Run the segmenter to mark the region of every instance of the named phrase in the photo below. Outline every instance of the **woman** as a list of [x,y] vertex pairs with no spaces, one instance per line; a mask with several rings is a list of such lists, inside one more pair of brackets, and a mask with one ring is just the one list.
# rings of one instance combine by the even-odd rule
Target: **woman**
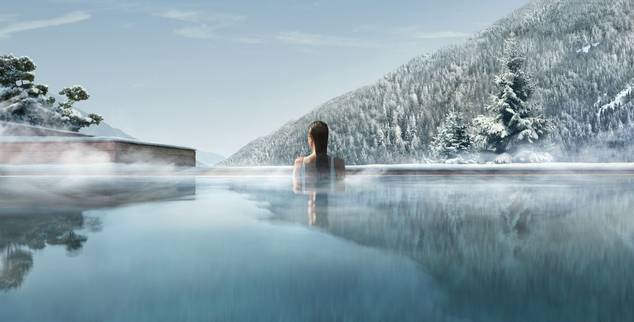
[[345,177],[345,163],[343,160],[327,155],[328,146],[329,130],[327,124],[321,121],[315,121],[309,126],[308,133],[308,144],[313,152],[308,156],[297,158],[294,163],[294,167],[293,176],[296,187],[303,189],[307,182],[314,183],[325,180],[333,181]]

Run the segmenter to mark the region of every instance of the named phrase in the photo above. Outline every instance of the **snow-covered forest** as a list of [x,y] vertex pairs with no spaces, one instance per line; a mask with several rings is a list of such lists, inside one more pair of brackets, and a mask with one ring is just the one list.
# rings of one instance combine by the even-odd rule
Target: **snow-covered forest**
[[63,97],[64,101],[57,101],[55,97],[49,95],[49,89],[47,85],[36,83],[35,78],[36,65],[29,57],[18,57],[11,55],[2,55],[0,59],[0,121],[7,121],[67,130],[76,131],[94,124],[98,124],[102,121],[102,117],[96,114],[85,115],[73,107],[75,103],[89,99],[89,93],[81,86],[77,85],[61,89],[58,94]]
[[[479,116],[492,117],[491,107],[499,97],[499,77],[508,67],[504,62],[507,40],[516,38],[519,53],[525,58],[522,72],[530,76],[532,86],[528,109],[538,109],[540,118],[532,121],[547,121],[551,127],[548,136],[539,145],[555,155],[560,160],[634,160],[634,123],[634,0],[537,0],[476,35],[464,44],[415,58],[375,84],[348,93],[323,104],[298,120],[290,122],[274,133],[253,141],[227,160],[225,165],[265,165],[290,164],[297,155],[307,152],[306,130],[309,123],[318,119],[327,122],[331,128],[331,151],[351,164],[420,162],[433,157],[432,144],[449,112],[456,112],[470,127]],[[534,138],[534,133],[525,132],[527,138]]]

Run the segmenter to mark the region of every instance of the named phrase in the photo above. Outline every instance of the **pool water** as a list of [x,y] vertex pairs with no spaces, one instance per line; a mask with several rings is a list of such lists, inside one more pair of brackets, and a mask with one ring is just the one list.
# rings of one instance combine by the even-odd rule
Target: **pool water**
[[294,191],[288,178],[120,177],[0,177],[0,321],[491,321],[633,321],[634,313],[634,178],[613,176],[509,177],[357,177],[332,187]]

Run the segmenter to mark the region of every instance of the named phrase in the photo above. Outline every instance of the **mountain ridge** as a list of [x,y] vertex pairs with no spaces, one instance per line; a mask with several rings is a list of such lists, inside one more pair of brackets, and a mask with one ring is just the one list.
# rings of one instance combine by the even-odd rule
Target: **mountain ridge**
[[97,125],[93,125],[79,130],[79,133],[97,136],[110,137],[115,137],[127,139],[137,139],[124,131],[118,128],[112,126],[105,122],[101,122],[101,123]]
[[350,164],[419,162],[426,157],[430,141],[442,119],[450,110],[457,110],[470,119],[479,114],[484,114],[494,88],[494,77],[502,68],[497,58],[502,54],[504,41],[512,35],[516,37],[527,57],[527,69],[536,83],[534,102],[542,106],[545,114],[556,122],[557,129],[550,139],[563,150],[562,156],[568,157],[590,146],[603,146],[612,140],[626,141],[634,136],[630,120],[634,120],[634,109],[630,94],[605,115],[596,115],[600,107],[613,100],[634,82],[634,13],[633,0],[593,0],[587,1],[565,0],[538,0],[530,3],[478,33],[464,43],[439,50],[429,55],[419,55],[373,84],[351,91],[327,101],[296,120],[288,122],[275,132],[252,141],[225,161],[224,165],[267,165],[290,164],[296,156],[306,152],[306,127],[312,120],[321,119],[330,124],[332,132],[332,150]]

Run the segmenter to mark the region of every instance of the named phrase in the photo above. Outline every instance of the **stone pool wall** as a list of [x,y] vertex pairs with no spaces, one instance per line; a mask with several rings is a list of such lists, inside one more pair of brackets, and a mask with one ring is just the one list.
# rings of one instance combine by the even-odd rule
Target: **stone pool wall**
[[15,138],[3,137],[0,141],[0,164],[22,165],[43,164],[79,164],[118,163],[131,164],[136,163],[170,165],[182,167],[194,167],[196,163],[196,153],[194,149],[119,139],[92,137],[66,137],[62,138],[44,137],[25,137]]

